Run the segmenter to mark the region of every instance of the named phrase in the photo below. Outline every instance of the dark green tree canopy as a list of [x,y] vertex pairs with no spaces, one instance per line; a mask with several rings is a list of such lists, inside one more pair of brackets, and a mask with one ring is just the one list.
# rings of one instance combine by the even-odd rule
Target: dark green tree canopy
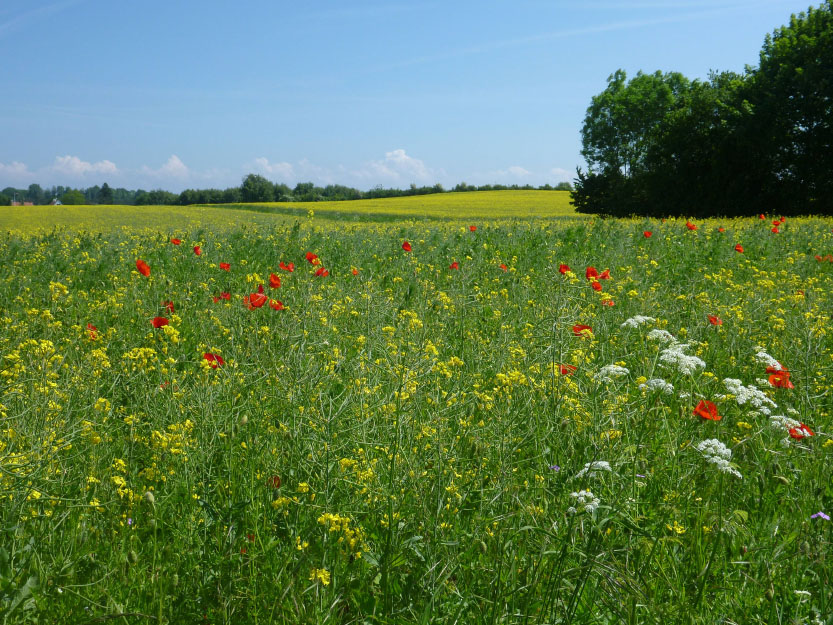
[[708,81],[690,81],[678,73],[637,74],[630,82],[621,69],[609,77],[606,89],[593,98],[582,127],[582,152],[588,164],[588,173],[578,172],[573,198],[579,211],[617,215],[742,215],[770,211],[786,214],[833,213],[833,0],[829,0],[792,19],[765,39],[758,68],[748,68],[744,74],[712,73]]

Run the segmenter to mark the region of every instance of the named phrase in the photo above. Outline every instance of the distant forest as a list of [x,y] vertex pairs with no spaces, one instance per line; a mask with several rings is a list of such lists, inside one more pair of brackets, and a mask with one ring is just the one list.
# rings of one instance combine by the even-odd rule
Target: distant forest
[[274,183],[261,175],[249,174],[243,180],[240,186],[223,189],[187,189],[178,194],[162,190],[130,190],[122,188],[112,188],[106,183],[82,189],[60,186],[44,188],[37,184],[31,184],[28,188],[22,189],[7,187],[0,192],[0,205],[10,205],[14,200],[39,205],[49,204],[55,200],[67,205],[101,204],[136,205],[173,205],[216,204],[250,202],[280,202],[339,201],[420,195],[450,192],[466,192],[500,190],[573,190],[570,182],[560,182],[554,186],[547,184],[537,187],[530,185],[487,185],[475,186],[462,182],[447,190],[440,184],[418,187],[412,184],[406,189],[375,187],[367,191],[363,191],[342,185],[315,186],[313,182],[299,183],[292,188],[282,183]]

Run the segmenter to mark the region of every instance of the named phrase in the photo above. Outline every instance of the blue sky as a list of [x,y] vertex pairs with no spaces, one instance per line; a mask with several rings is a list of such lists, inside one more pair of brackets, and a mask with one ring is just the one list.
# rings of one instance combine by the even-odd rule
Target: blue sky
[[553,183],[571,179],[581,160],[579,132],[587,106],[614,70],[679,71],[691,78],[705,78],[711,69],[740,71],[756,62],[765,35],[811,4],[806,0],[576,0],[448,1],[348,0],[315,2],[143,0],[139,2],[104,0],[1,0],[0,21],[0,186],[108,184],[130,188],[180,189],[236,186],[247,172],[259,173],[277,182],[341,183],[362,188],[416,184]]

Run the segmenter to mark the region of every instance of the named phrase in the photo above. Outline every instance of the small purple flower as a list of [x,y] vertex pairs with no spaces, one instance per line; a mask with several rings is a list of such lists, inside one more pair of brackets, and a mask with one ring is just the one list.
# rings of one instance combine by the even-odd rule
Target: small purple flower
[[131,518],[127,518],[127,523],[130,527],[133,523],[133,519]]
[[830,518],[831,517],[822,511],[820,511],[810,516],[811,519],[817,518],[821,518],[829,522]]
[[549,469],[557,472],[560,471],[560,466],[555,464],[549,466]]
[[641,474],[636,474],[636,477],[642,478],[646,478],[646,476]]

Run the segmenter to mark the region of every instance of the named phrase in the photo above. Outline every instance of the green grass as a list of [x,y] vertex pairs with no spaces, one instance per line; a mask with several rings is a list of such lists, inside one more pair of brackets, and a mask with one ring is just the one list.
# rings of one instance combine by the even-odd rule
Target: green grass
[[[4,214],[0,274],[0,616],[6,622],[100,623],[824,623],[833,613],[832,523],[812,514],[833,511],[831,412],[833,275],[833,219],[790,219],[776,236],[759,220],[701,222],[693,233],[680,221],[472,219],[476,206],[460,221],[403,219],[384,223],[321,220],[318,204],[313,219],[217,209],[178,208],[63,210],[66,229],[40,231],[48,213]],[[816,432],[800,440],[727,392],[726,377],[754,385],[778,405],[771,413],[792,418]],[[669,331],[706,365],[690,376],[660,362],[661,346],[646,335],[656,329]],[[731,448],[731,472],[721,472],[695,448],[709,438]],[[789,369],[793,389],[771,387],[758,346]],[[285,310],[243,305],[260,284]],[[706,420],[692,413],[699,400],[714,401],[723,420]],[[589,265],[611,271],[598,293],[584,274]],[[580,505],[573,494],[587,488],[601,501],[594,511]],[[601,367],[617,363],[629,371],[620,378],[600,379]],[[672,394],[640,388],[651,377],[673,384]],[[608,461],[612,470],[579,476],[585,464]],[[314,252],[331,275],[317,276],[305,253]],[[654,318],[635,329],[621,326],[637,314]],[[225,365],[212,370],[203,354],[221,354]],[[575,324],[591,325],[592,336],[575,336]],[[136,259],[149,263],[149,278],[136,272]],[[167,317],[168,328],[153,329],[153,317]],[[279,289],[268,286],[272,271],[282,279]],[[278,269],[280,262],[296,264],[292,273]]]

